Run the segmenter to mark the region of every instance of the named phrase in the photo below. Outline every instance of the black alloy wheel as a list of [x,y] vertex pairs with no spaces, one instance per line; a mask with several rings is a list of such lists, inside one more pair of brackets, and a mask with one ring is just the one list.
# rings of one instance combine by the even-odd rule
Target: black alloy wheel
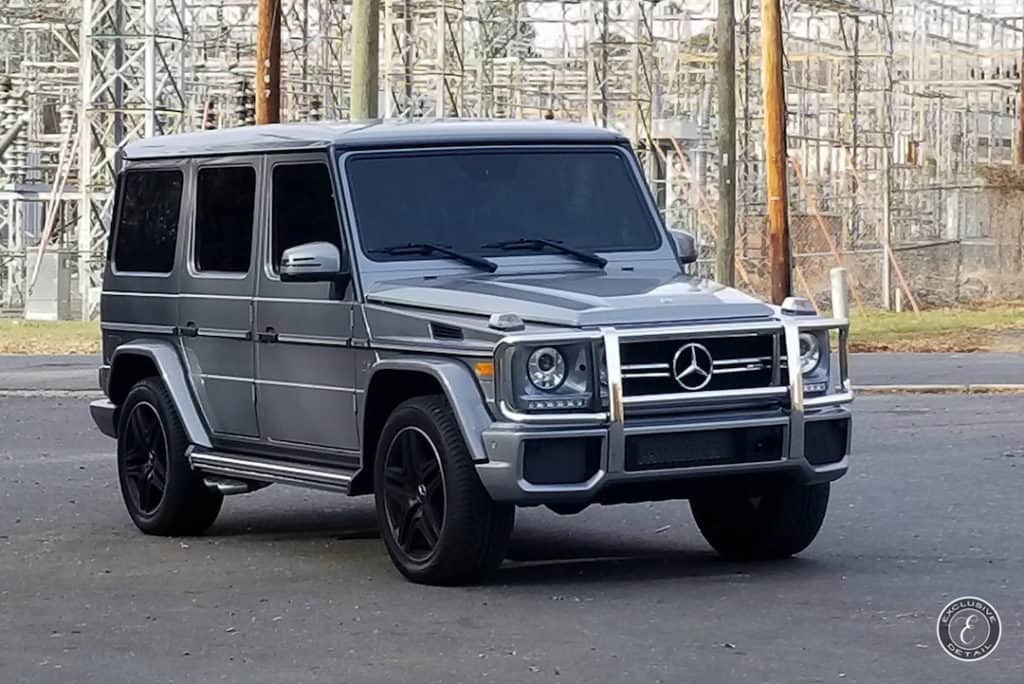
[[445,482],[438,450],[428,435],[418,427],[406,426],[395,435],[388,447],[383,470],[383,483],[384,505],[393,538],[410,560],[419,563],[426,562],[435,551],[444,526],[446,502]]
[[707,542],[723,557],[734,560],[761,560],[782,559],[801,552],[809,546],[819,532],[826,514],[830,488],[829,483],[812,484],[778,483],[760,485],[756,491],[719,491],[692,498],[690,504],[695,521]]
[[150,402],[140,401],[133,406],[125,424],[127,432],[125,436],[126,450],[124,456],[124,476],[131,501],[140,513],[147,516],[153,515],[157,510],[164,497],[167,484],[168,458],[168,445],[165,430],[157,410]]
[[430,395],[413,397],[401,403],[391,412],[376,443],[373,467],[376,505],[379,528],[387,551],[396,568],[412,582],[438,585],[477,583],[499,567],[514,525],[515,506],[493,501],[481,482],[454,414],[445,397]]
[[128,393],[120,407],[117,448],[118,477],[123,500],[128,513],[137,527],[147,534],[170,536],[199,534],[211,526],[219,513],[223,498],[219,492],[207,486],[201,473],[192,469],[187,456],[189,441],[173,399],[159,378],[149,377],[138,381]]

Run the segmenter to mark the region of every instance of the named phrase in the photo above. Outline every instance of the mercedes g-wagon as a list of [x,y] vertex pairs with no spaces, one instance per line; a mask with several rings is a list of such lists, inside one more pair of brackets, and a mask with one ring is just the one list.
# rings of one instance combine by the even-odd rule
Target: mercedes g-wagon
[[711,546],[729,558],[779,558],[800,552],[814,539],[825,515],[831,482],[847,471],[852,401],[846,358],[847,321],[819,317],[807,300],[789,299],[780,308],[688,273],[697,257],[693,237],[666,228],[628,141],[616,132],[562,122],[432,122],[275,125],[149,138],[123,148],[101,304],[103,352],[100,383],[107,398],[90,406],[98,429],[117,440],[118,481],[129,516],[144,533],[175,536],[201,533],[213,524],[225,497],[278,482],[374,497],[380,530],[393,564],[413,582],[454,583],[475,581],[501,564],[517,507],[543,505],[563,515],[594,505],[688,498],[697,525]]

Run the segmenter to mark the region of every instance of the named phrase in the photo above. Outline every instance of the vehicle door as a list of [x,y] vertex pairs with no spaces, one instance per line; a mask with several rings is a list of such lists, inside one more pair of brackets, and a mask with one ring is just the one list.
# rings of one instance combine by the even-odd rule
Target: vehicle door
[[211,430],[215,435],[259,438],[255,403],[255,351],[252,330],[252,299],[255,289],[257,264],[254,234],[258,216],[256,193],[262,161],[259,157],[232,157],[196,163],[193,168],[191,188],[194,208],[188,240],[186,265],[180,276],[179,328],[193,385]]
[[350,347],[354,294],[353,283],[309,282],[282,282],[278,269],[285,249],[315,242],[327,242],[336,246],[347,261],[336,182],[325,154],[269,157],[264,196],[270,199],[263,234],[263,255],[255,303],[255,329],[257,336],[257,402],[261,436],[271,445],[358,452],[353,352]]

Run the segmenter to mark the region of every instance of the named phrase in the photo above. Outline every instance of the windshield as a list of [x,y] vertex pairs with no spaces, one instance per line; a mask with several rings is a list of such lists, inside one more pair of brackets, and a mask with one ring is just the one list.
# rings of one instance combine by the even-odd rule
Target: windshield
[[498,243],[528,238],[556,241],[568,247],[590,251],[631,251],[656,249],[661,241],[659,228],[625,156],[614,149],[516,150],[442,151],[361,155],[350,157],[346,164],[352,203],[363,249],[375,261],[438,258],[431,251],[389,253],[387,248],[418,243],[439,244],[466,254],[498,256],[513,254]]

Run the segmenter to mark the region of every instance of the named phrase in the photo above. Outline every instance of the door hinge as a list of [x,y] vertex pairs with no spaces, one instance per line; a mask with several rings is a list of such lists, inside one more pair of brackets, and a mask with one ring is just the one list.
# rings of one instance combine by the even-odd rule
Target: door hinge
[[177,326],[176,331],[177,335],[184,337],[196,337],[199,333],[199,329],[192,321],[183,326]]
[[256,332],[256,341],[260,343],[272,343],[278,341],[278,333],[272,328],[268,328],[265,332]]

